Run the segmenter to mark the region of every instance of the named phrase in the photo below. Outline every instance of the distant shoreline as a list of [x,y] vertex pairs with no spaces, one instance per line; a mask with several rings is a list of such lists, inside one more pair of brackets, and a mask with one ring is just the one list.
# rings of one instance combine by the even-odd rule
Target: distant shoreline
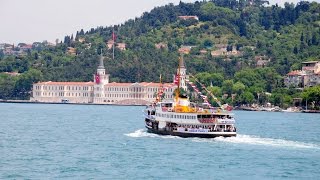
[[[258,108],[246,107],[237,107],[239,108],[235,108],[235,110],[250,111],[257,111],[261,112],[259,111],[268,112],[283,112],[287,113],[287,111],[272,111],[262,110]],[[294,111],[288,113],[320,113],[320,110],[299,110],[301,111],[296,111],[296,112]]]
[[103,104],[87,103],[70,103],[54,102],[38,102],[27,100],[0,100],[0,103],[13,103],[30,104],[61,104],[78,105],[100,105],[117,106],[144,106],[146,105],[138,104]]
[[[144,106],[146,105],[138,104],[104,104],[86,103],[71,103],[53,102],[39,102],[27,100],[2,100],[1,98],[0,103],[13,103],[30,104],[60,104],[77,105],[100,105],[117,106]],[[294,112],[297,113],[320,113],[320,110],[303,110],[299,112]],[[260,110],[256,110],[248,108],[238,108],[233,110],[251,111],[258,111]],[[268,112],[270,111],[262,111],[264,112]],[[273,112],[274,111],[272,111],[269,112]],[[260,111],[262,112],[261,109]]]
[[303,110],[302,113],[320,113],[320,110]]

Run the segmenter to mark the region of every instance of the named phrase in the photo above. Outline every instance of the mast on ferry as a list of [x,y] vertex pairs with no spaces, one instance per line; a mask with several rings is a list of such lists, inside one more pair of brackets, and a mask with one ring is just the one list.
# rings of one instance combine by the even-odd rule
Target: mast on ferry
[[181,77],[180,72],[180,66],[182,59],[182,57],[179,57],[178,69],[176,77],[177,85],[178,86],[177,89],[175,96],[177,102],[180,95],[180,75]]
[[163,93],[163,90],[162,77],[160,73],[160,84],[156,98],[156,102],[159,102],[161,99],[161,97]]

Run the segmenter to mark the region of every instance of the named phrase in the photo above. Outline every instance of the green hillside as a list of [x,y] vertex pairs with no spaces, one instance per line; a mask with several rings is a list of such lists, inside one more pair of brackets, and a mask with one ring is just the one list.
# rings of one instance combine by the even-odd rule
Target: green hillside
[[[219,97],[227,93],[223,101],[235,104],[243,104],[257,102],[263,103],[269,101],[276,105],[287,106],[292,104],[292,98],[302,96],[299,90],[285,88],[283,84],[283,76],[292,70],[301,69],[301,61],[320,60],[320,4],[315,2],[301,2],[295,5],[287,3],[282,8],[276,5],[266,6],[267,2],[260,0],[213,0],[191,3],[169,4],[165,6],[155,8],[149,12],[145,12],[140,18],[133,19],[116,26],[92,28],[88,31],[80,30],[72,36],[67,36],[57,46],[49,46],[45,43],[38,43],[23,56],[9,56],[0,51],[0,72],[20,72],[21,76],[12,76],[5,74],[0,74],[0,99],[27,99],[33,82],[42,81],[91,81],[98,63],[97,56],[102,51],[105,57],[105,64],[107,72],[111,74],[111,81],[125,82],[157,81],[161,73],[165,81],[171,82],[176,68],[180,48],[189,49],[188,54],[183,54],[189,72],[195,75],[206,86],[213,85],[210,89]],[[107,47],[108,41],[112,39],[112,32],[116,33],[116,46],[125,43],[125,51],[115,47],[115,59],[112,59],[112,50]],[[184,21],[180,16],[197,16],[198,20],[190,18]],[[156,44],[162,44],[161,48],[157,48]],[[273,94],[269,97],[265,92]]]

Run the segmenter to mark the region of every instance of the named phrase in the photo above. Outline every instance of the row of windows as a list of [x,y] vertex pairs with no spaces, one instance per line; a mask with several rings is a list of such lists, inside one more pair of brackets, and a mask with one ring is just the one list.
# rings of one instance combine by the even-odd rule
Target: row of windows
[[94,95],[90,93],[70,93],[58,92],[52,93],[54,92],[47,92],[49,93],[45,92],[41,93],[42,92],[36,92],[36,96],[44,96],[59,97],[90,97],[88,96],[92,97]]
[[[111,87],[109,87],[105,90],[110,91],[117,91],[115,92],[122,91],[126,91],[141,92],[145,91],[145,89],[141,87],[125,88]],[[158,89],[160,88],[147,88],[146,90],[149,92],[158,92]],[[168,92],[173,92],[173,90],[171,87],[170,89],[166,89],[163,91],[167,92],[170,91]],[[100,90],[99,86],[96,90]]]
[[[83,87],[79,86],[43,86],[43,90],[93,90],[93,88],[92,86],[88,87],[88,86]],[[108,86],[107,91],[117,91],[115,92],[122,91],[128,91],[139,92],[143,92],[144,90],[145,89],[141,87],[127,88],[121,88],[113,87],[109,87]],[[158,89],[160,88],[147,88],[146,90],[149,92],[158,92]],[[169,89],[165,89],[164,92],[173,92],[173,89],[171,88]],[[37,90],[41,90],[41,86],[35,86],[36,91]],[[97,87],[96,90],[99,91],[100,91],[101,88]]]
[[197,119],[196,116],[186,115],[176,115],[170,114],[156,113],[156,116],[161,117],[169,118],[184,119]]
[[[79,93],[63,92],[36,92],[36,96],[57,96],[61,97],[65,96],[70,97],[92,97],[94,95],[91,93]],[[144,94],[105,94],[104,97],[115,98],[143,98],[145,97]],[[150,99],[155,98],[154,95],[150,95],[150,93],[147,97]],[[164,99],[165,98],[172,98],[172,95],[165,95]],[[96,95],[95,93],[95,97],[102,97],[101,94],[97,93]],[[89,95],[91,94],[91,96]]]
[[[35,92],[36,96],[49,96],[54,97],[52,96],[65,97],[63,96],[70,97],[91,97],[94,95],[91,93],[86,93],[88,92],[82,93],[64,92]],[[146,96],[143,94],[105,94],[104,97],[115,98],[143,98]],[[148,99],[155,98],[154,95],[147,94],[149,95],[146,97],[150,98]],[[95,93],[95,97],[102,97],[101,94],[97,93],[96,95]],[[172,95],[165,95],[165,98],[172,98]]]
[[[144,98],[144,95],[142,94],[105,94],[104,97],[115,98]],[[94,97],[102,97],[102,95],[98,93],[94,95],[96,96]],[[148,98],[155,98],[154,96],[148,95]],[[169,94],[168,96],[167,94],[166,98],[170,98]]]
[[[85,87],[79,86],[43,86],[43,90],[93,90],[93,87],[83,86]],[[37,90],[41,90],[41,86],[35,86],[36,91]]]
[[[164,98],[172,98],[172,95],[168,94],[165,94]],[[148,94],[148,98],[156,98],[156,95],[152,95]]]

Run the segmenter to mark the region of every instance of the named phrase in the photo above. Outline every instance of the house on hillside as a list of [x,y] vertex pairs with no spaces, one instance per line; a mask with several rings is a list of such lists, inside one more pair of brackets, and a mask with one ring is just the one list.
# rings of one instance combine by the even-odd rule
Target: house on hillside
[[21,74],[17,72],[5,72],[3,73],[11,76],[19,76]]
[[0,50],[3,50],[5,47],[5,43],[0,43]]
[[3,51],[4,55],[16,55],[17,52],[14,50],[14,45],[9,44],[5,44],[4,47]]
[[225,56],[229,57],[232,56],[241,56],[243,55],[242,51],[238,51],[235,46],[232,46],[232,49],[228,51],[227,45],[220,44],[220,45],[218,44],[214,46],[219,49],[211,51],[211,55],[214,57]]
[[126,50],[126,43],[115,43],[114,40],[108,40],[106,44],[108,48],[108,49],[112,49],[114,44],[115,44],[115,47],[121,50],[121,51]]
[[161,49],[164,48],[162,49],[167,48],[167,44],[161,42],[156,44],[155,45],[156,49]]
[[292,87],[300,88],[311,87],[316,85],[320,85],[320,61],[313,61],[309,62],[303,62],[302,65],[302,70],[297,70],[289,72],[284,79],[284,82],[287,87],[294,86]]
[[182,46],[182,47],[178,49],[178,52],[182,54],[189,54],[192,48],[196,46]]
[[114,42],[114,40],[111,40],[107,41],[106,46],[107,44],[108,49],[112,49]]
[[223,48],[222,48],[220,49],[219,49],[211,51],[211,56],[216,57],[223,56],[227,54],[227,50]]
[[268,64],[271,60],[270,58],[264,55],[265,56],[255,56],[254,58],[256,63],[256,67],[264,67],[268,65]]
[[178,16],[179,19],[183,20],[187,20],[191,19],[199,21],[199,20],[198,16]]
[[77,40],[81,43],[85,42],[85,38],[83,37],[81,37]]
[[46,46],[53,47],[57,46],[56,45],[56,44],[51,42],[47,42]]
[[126,44],[124,43],[117,43],[116,47],[121,50],[121,51],[126,50]]
[[32,44],[24,44],[20,46],[19,45],[20,50],[21,50],[25,52],[27,52],[27,51],[32,49]]
[[198,52],[201,54],[207,54],[209,52],[205,49],[202,49]]
[[76,55],[76,48],[70,47],[68,47],[66,52],[71,55]]

